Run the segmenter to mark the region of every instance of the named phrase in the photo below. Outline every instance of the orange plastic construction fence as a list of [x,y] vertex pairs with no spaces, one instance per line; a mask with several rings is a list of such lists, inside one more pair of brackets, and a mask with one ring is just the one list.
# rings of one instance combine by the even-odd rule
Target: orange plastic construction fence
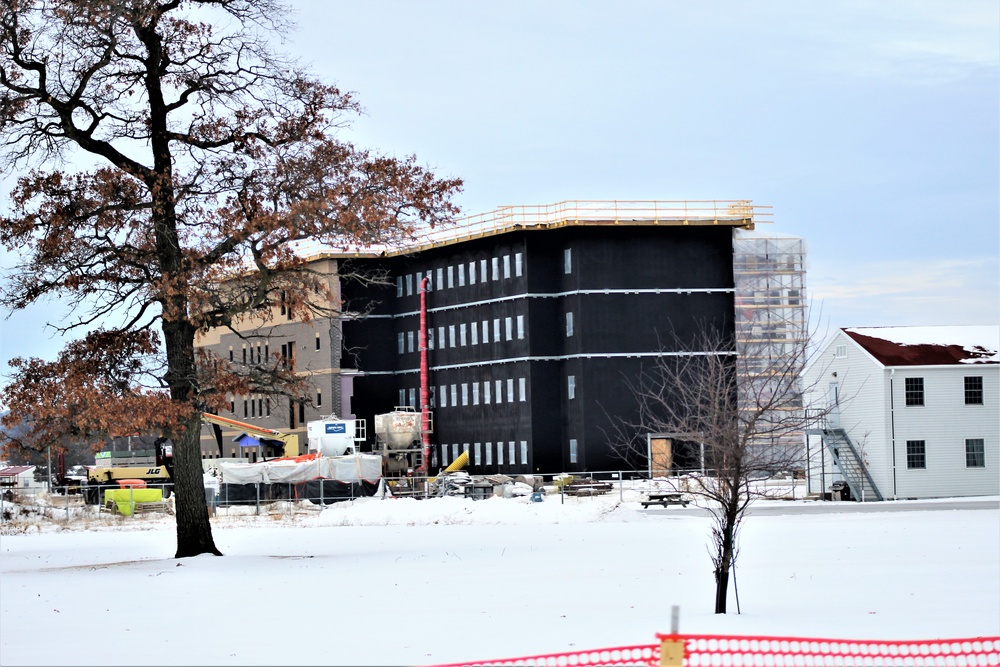
[[[437,667],[519,666],[528,667],[588,667],[606,665],[646,665],[652,667],[679,665],[694,667],[994,667],[1000,667],[1000,636],[952,639],[898,641],[750,636],[702,635],[658,635],[661,643],[597,649],[511,658],[454,663]],[[683,642],[683,658],[681,663],[670,660],[665,648],[661,662],[661,646],[666,647],[673,642]]]

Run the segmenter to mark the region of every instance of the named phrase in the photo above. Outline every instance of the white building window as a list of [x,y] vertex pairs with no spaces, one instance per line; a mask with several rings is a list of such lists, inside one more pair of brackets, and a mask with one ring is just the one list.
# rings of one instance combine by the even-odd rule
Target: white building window
[[572,254],[570,248],[566,248],[564,251],[564,273],[569,275],[572,271]]
[[411,387],[408,391],[409,400],[408,405],[412,407],[416,407],[416,389]]
[[471,341],[470,340],[471,345],[478,345],[478,327],[476,322],[473,322],[470,327]]
[[491,389],[489,381],[483,381],[483,390],[484,404],[491,404]]
[[457,459],[459,455],[459,447],[458,443],[453,443],[452,446],[452,450],[453,460]]
[[403,297],[403,280],[402,276],[397,276],[396,283],[397,297]]
[[482,321],[482,344],[489,344],[489,332],[488,321]]
[[514,385],[514,379],[510,377],[507,381],[507,402],[512,404],[515,400]]
[[493,336],[494,342],[501,342],[501,330],[500,319],[496,318],[493,322]]
[[458,281],[458,285],[461,287],[465,286],[465,267],[464,263],[457,266]]
[[485,465],[492,465],[492,442],[485,442]]
[[467,326],[465,323],[461,323],[459,329],[459,338],[460,346],[467,346]]
[[480,387],[479,382],[473,382],[472,385],[472,405],[479,405],[480,397]]
[[454,266],[447,266],[447,285],[449,289],[454,287]]
[[505,328],[506,340],[509,341],[513,340],[513,322],[512,318],[508,317],[505,320]]
[[443,407],[448,407],[448,402],[447,397],[448,399],[447,387],[446,385],[442,385],[439,392],[440,396],[440,407],[445,408]]
[[445,328],[442,326],[438,328],[439,344],[441,349],[445,349],[447,345],[445,334]]
[[462,383],[461,388],[462,405],[467,407],[469,397],[468,384],[466,383]]
[[482,442],[475,442],[474,445],[474,465],[477,466],[481,465]]
[[434,344],[435,336],[435,330],[432,328],[428,328],[427,335],[427,343],[428,349],[434,350],[436,345]]
[[497,441],[497,465],[504,465],[503,445],[503,441]]
[[476,282],[476,264],[474,260],[468,264],[469,280],[469,285],[474,285]]
[[399,332],[397,335],[398,349],[398,354],[403,354],[405,350],[405,338],[403,332]]
[[527,441],[520,441],[521,457],[521,461],[522,465],[528,465],[528,456]]
[[412,283],[413,277],[410,273],[405,276],[406,294],[407,296],[412,295],[412,291],[413,287]]
[[502,388],[503,390],[502,380],[495,380],[495,399],[497,404],[502,403]]
[[407,331],[407,350],[412,353],[414,350],[414,331]]
[[458,403],[457,399],[458,393],[457,384],[450,385],[451,399],[451,403],[453,407],[457,407]]
[[441,444],[441,465],[445,466],[449,464],[448,453],[448,444]]
[[572,313],[571,311],[566,313],[566,337],[572,337],[574,334],[573,311]]
[[567,398],[571,400],[575,398],[575,375],[568,375],[567,378]]
[[449,325],[448,329],[449,335],[449,347],[454,348],[456,344],[456,336],[455,325]]
[[570,463],[578,463],[578,444],[576,439],[569,439],[570,457]]
[[515,276],[520,277],[523,273],[523,268],[522,253],[518,252],[519,253],[515,253]]
[[847,355],[847,345],[836,345],[834,354],[835,358],[845,358]]
[[519,340],[524,339],[525,335],[524,316],[519,314],[516,319],[517,319],[517,337]]
[[398,392],[398,399],[399,397],[398,404],[399,406],[405,405],[406,396],[405,393],[405,389],[399,389]]
[[510,279],[511,275],[511,270],[510,255],[504,255],[502,259],[503,261],[503,275],[504,279]]
[[480,262],[480,271],[479,273],[480,277],[480,281],[485,283],[487,280],[487,260],[483,258]]
[[518,379],[519,385],[519,402],[526,402],[526,378],[522,377]]
[[492,280],[495,281],[499,280],[499,259],[496,257],[492,257]]
[[436,272],[437,276],[437,290],[443,290],[445,286],[444,283],[444,268],[437,268]]

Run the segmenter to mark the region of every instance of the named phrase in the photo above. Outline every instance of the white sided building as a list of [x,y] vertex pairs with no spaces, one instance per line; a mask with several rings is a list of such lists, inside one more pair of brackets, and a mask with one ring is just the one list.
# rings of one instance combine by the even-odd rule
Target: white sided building
[[841,329],[804,374],[805,386],[813,389],[806,397],[808,407],[829,410],[823,420],[813,425],[807,436],[809,492],[826,494],[847,484],[852,500],[880,500],[993,495],[1000,492],[1000,326],[926,326]]

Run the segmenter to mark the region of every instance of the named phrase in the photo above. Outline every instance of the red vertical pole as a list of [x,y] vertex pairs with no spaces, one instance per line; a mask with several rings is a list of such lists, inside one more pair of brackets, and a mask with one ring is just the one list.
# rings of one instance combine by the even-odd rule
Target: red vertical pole
[[421,471],[425,472],[429,470],[430,453],[429,412],[429,374],[427,336],[427,313],[426,294],[430,276],[425,276],[422,280],[420,286],[420,312],[419,335],[420,365],[420,394],[422,441],[424,451],[423,460],[420,467]]

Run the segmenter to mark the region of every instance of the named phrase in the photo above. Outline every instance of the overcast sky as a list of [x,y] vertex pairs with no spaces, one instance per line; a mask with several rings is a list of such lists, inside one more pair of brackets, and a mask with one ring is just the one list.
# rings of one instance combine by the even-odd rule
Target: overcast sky
[[[466,188],[457,200],[467,214],[510,204],[545,204],[567,199],[748,199],[773,208],[773,223],[759,226],[767,232],[804,237],[809,251],[807,284],[820,327],[998,323],[1000,310],[1000,3],[963,1],[798,2],[563,1],[445,2],[300,0],[293,3],[296,28],[281,48],[308,63],[322,78],[356,92],[367,113],[344,135],[357,143],[400,156],[412,154],[444,176],[464,178]],[[61,344],[39,329],[40,322],[62,315],[55,307],[3,321],[1,364],[15,356],[53,357]]]

